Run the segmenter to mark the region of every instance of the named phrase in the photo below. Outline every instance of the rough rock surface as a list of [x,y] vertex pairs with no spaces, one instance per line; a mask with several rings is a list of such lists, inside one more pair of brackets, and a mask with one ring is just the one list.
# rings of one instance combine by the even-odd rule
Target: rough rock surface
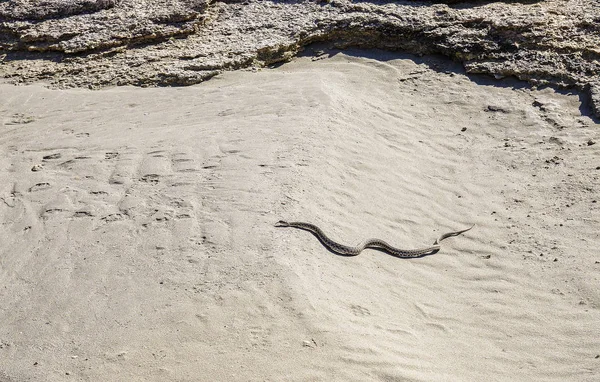
[[497,77],[514,76],[534,84],[576,88],[588,92],[593,112],[600,117],[600,106],[596,90],[600,81],[600,3],[586,0],[515,1],[508,2],[466,1],[275,1],[145,0],[45,0],[42,7],[37,1],[0,1],[0,75],[16,83],[42,81],[61,87],[83,86],[92,88],[128,84],[143,86],[196,84],[225,70],[259,67],[289,60],[310,43],[327,43],[330,48],[360,47],[399,50],[417,54],[441,54],[463,63],[468,73],[487,73]]

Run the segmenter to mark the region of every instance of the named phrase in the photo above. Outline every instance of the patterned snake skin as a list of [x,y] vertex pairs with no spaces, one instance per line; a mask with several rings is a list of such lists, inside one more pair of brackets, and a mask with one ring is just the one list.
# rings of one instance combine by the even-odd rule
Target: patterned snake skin
[[314,234],[322,243],[326,247],[333,252],[347,256],[357,256],[366,248],[370,248],[382,250],[394,256],[405,258],[413,258],[420,257],[436,253],[440,248],[439,242],[449,237],[459,235],[473,228],[475,225],[463,230],[446,233],[442,235],[436,240],[432,246],[418,249],[400,249],[393,247],[384,241],[379,239],[368,239],[354,247],[344,245],[336,242],[331,239],[317,226],[309,223],[297,222],[289,222],[281,220],[274,225],[277,227],[292,227],[308,231]]

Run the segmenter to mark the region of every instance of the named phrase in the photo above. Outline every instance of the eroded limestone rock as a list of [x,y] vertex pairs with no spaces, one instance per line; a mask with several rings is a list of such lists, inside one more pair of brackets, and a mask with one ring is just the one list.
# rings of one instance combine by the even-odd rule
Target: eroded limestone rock
[[336,48],[358,47],[397,50],[418,54],[442,54],[463,63],[468,72],[489,74],[499,77],[514,76],[534,84],[576,88],[589,92],[596,115],[600,116],[600,102],[595,90],[600,82],[600,3],[582,0],[513,1],[509,2],[477,1],[468,2],[454,1],[281,1],[139,0],[44,0],[44,6],[33,0],[11,0],[0,3],[0,43],[1,75],[15,82],[49,81],[52,85],[65,87],[76,86],[97,87],[129,84],[143,86],[194,84],[205,80],[222,71],[266,65],[289,60],[307,45],[316,42],[325,42]]

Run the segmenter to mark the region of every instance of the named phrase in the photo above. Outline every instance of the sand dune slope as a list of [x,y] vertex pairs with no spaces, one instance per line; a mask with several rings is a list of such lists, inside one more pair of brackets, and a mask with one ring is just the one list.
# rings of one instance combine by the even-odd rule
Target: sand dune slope
[[[196,87],[164,89],[48,90],[38,86],[0,88],[0,380],[184,380],[387,380],[594,381],[600,374],[599,200],[600,134],[593,121],[580,115],[578,97],[549,90],[533,91],[516,82],[489,84],[485,78],[470,80],[448,61],[379,54],[379,60],[340,54],[314,63],[305,58],[271,71],[228,73]],[[401,248],[429,246],[441,233],[477,225],[464,235],[444,240],[438,254],[416,259],[401,259],[370,249],[353,258],[332,255],[308,232],[272,227],[279,218],[316,223],[337,240],[352,245],[368,237],[379,237]]]

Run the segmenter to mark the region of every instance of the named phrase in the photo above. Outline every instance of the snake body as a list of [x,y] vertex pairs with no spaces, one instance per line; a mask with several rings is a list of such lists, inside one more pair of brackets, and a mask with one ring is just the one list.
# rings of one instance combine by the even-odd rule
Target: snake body
[[414,258],[429,255],[438,252],[440,248],[440,242],[445,239],[452,236],[456,236],[472,229],[474,225],[468,228],[463,230],[446,233],[440,236],[431,246],[417,249],[400,249],[392,246],[382,240],[373,238],[366,240],[354,247],[341,244],[331,239],[317,226],[309,223],[299,222],[289,222],[281,220],[274,225],[277,227],[289,227],[296,228],[308,231],[314,234],[326,248],[338,254],[346,256],[358,256],[365,248],[370,248],[382,250],[394,256],[405,258]]

